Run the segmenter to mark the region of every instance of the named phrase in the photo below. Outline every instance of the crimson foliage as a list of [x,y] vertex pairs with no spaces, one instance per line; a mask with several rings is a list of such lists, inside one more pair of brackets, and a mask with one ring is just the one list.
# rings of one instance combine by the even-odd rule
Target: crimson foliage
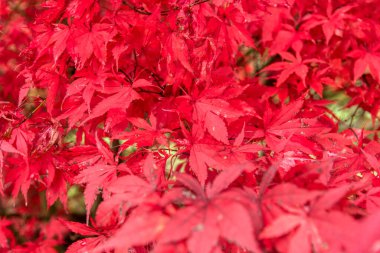
[[[67,248],[67,252],[191,252],[195,253],[240,252],[380,252],[380,179],[379,108],[380,86],[380,0],[287,0],[48,0],[43,2],[26,0],[1,1],[0,71],[0,252],[54,252]],[[346,121],[334,108],[338,99],[347,108],[354,108]],[[78,191],[82,192],[86,210],[77,212],[71,205],[81,203]]]

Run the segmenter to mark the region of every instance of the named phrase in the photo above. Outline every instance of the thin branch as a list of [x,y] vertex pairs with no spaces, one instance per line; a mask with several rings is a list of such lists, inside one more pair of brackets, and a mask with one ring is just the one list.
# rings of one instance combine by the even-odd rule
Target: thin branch
[[201,4],[210,1],[208,0],[197,0],[189,5],[191,6],[189,7],[193,7],[193,6]]
[[20,126],[26,121],[34,115],[42,106],[43,105],[45,104],[46,100],[42,98],[40,99],[44,100],[31,112],[26,116],[25,116],[23,120],[16,125],[15,128],[18,128]]
[[358,110],[360,107],[361,103],[359,103],[353,113],[350,119],[349,128],[352,128],[353,122],[355,116],[358,111]]
[[143,15],[151,15],[152,13],[148,11],[147,11],[143,8],[139,8],[129,2],[130,1],[124,0],[123,3],[136,12]]
[[131,84],[133,83],[133,81],[129,75],[123,70],[122,69],[118,69],[118,71],[124,75],[126,80]]
[[[124,4],[128,6],[129,8],[138,13],[144,15],[151,15],[152,13],[148,11],[141,7],[138,7],[134,5],[128,1],[126,0],[124,0],[123,3]],[[210,0],[197,0],[195,1],[189,5],[190,8],[195,6],[209,1]],[[168,9],[167,10],[163,10],[161,11],[161,15],[168,15],[168,13],[172,10]],[[177,6],[173,8],[173,10],[177,10],[181,9]]]
[[134,64],[133,75],[133,79],[137,78],[136,77],[136,73],[138,65],[138,62],[136,50],[134,48],[133,52],[134,60],[135,60]]
[[146,90],[140,88],[138,91],[138,92],[147,93],[161,95],[159,96],[163,97],[165,96],[161,93],[163,92],[158,92]]

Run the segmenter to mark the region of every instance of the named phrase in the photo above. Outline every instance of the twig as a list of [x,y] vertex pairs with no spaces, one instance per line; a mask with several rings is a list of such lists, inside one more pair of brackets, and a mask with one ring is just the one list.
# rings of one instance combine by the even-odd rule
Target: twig
[[193,7],[193,6],[201,4],[210,1],[208,0],[197,0],[189,5],[191,6],[189,7]]
[[[138,7],[129,2],[130,1],[124,0],[123,3],[124,4],[128,6],[129,8],[138,13],[144,15],[151,15],[152,13],[148,11],[141,7]],[[209,1],[210,0],[197,0],[195,1],[189,5],[190,8],[195,6]],[[161,11],[161,15],[166,15],[170,12],[169,8],[168,10],[165,10]],[[174,7],[173,10],[178,10],[181,8],[177,7]]]
[[143,8],[139,8],[130,3],[129,1],[125,0],[123,2],[123,3],[136,12],[140,14],[147,15],[151,15],[152,13],[148,11],[147,11]]
[[17,128],[30,118],[34,115],[33,114],[37,112],[42,106],[43,105],[45,104],[46,100],[42,98],[40,99],[44,100],[31,112],[26,116],[25,117],[22,121],[15,126],[15,128]]

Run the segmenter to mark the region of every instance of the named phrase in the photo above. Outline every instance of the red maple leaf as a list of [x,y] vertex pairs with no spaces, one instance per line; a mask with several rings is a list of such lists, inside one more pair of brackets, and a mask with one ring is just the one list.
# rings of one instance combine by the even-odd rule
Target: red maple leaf
[[[235,192],[228,192],[221,193],[241,172],[239,167],[234,167],[229,170],[222,172],[207,189],[206,194],[195,179],[186,175],[177,175],[179,181],[191,190],[195,195],[195,199],[192,205],[182,208],[176,212],[174,217],[170,219],[158,241],[164,243],[176,242],[187,238],[187,246],[190,252],[210,252],[217,248],[219,238],[224,238],[233,242],[242,247],[255,252],[261,252],[254,237],[254,231],[252,221],[246,207],[234,199]],[[229,206],[228,212],[223,206]]]

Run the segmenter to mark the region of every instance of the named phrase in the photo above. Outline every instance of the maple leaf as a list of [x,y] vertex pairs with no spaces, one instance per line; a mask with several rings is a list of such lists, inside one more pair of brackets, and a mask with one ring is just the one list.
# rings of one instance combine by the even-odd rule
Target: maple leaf
[[85,169],[80,172],[75,179],[76,182],[82,184],[87,184],[84,191],[84,195],[87,213],[87,224],[88,222],[91,208],[94,203],[96,199],[97,194],[99,193],[99,189],[103,188],[108,189],[105,187],[111,183],[116,177],[116,169],[114,165],[95,164],[95,165],[89,166]]
[[296,45],[303,42],[299,39],[299,35],[297,31],[293,30],[294,28],[291,26],[285,26],[284,29],[283,29],[278,32],[274,42],[273,42],[271,47],[270,50],[271,55],[275,55],[285,51],[292,45]]
[[100,236],[99,237],[95,237],[82,239],[77,241],[73,243],[67,248],[66,252],[69,253],[84,253],[95,249],[106,240],[106,237]]
[[177,36],[178,35],[173,34],[171,38],[171,44],[172,52],[174,57],[173,58],[178,60],[190,73],[194,73],[194,71],[191,66],[189,62],[189,50],[185,40],[184,39]]
[[80,5],[81,2],[77,0],[73,0],[68,5],[66,11],[69,15],[75,17],[75,18],[79,18],[84,17],[82,16],[86,14],[89,15],[85,18],[93,17],[92,16],[99,11],[99,6],[97,2],[93,0],[88,0],[81,4]]
[[77,233],[84,236],[93,236],[100,235],[95,229],[85,225],[81,223],[68,221],[66,220],[60,219],[59,221],[65,225],[69,230],[75,233]]
[[128,175],[119,178],[112,183],[108,188],[108,190],[116,194],[116,198],[127,201],[130,205],[134,206],[144,201],[144,198],[149,194],[153,192],[152,186],[146,181],[137,176],[132,175]]
[[129,122],[133,124],[137,128],[129,132],[123,132],[119,134],[114,135],[114,138],[120,139],[124,139],[126,140],[120,148],[120,151],[125,149],[132,145],[136,145],[138,147],[151,146],[157,142],[160,144],[165,145],[167,144],[167,138],[165,134],[172,132],[170,129],[162,128],[161,130],[157,125],[157,119],[155,115],[150,115],[149,120],[148,118],[149,123],[145,120],[141,118],[131,117],[127,118]]
[[[303,106],[304,100],[300,98],[283,107],[276,114],[270,110],[266,111],[264,114],[264,128],[265,130],[264,135],[268,146],[275,151],[280,152],[288,148],[292,150],[299,150],[307,153],[311,153],[310,147],[311,143],[303,136],[312,136],[328,132],[330,130],[329,126],[322,124],[318,119],[312,118],[305,118],[298,116]],[[255,135],[258,137],[260,132]]]
[[[266,149],[260,145],[256,144],[247,144],[243,145],[235,141],[235,145],[224,145],[216,144],[212,142],[208,142],[206,138],[195,142],[191,145],[190,150],[189,163],[191,168],[194,172],[202,186],[204,185],[207,179],[208,172],[208,168],[211,168],[222,171],[231,167],[240,166],[245,166],[246,169],[252,171],[255,167],[254,163],[250,163],[248,157],[247,159],[247,154],[258,154],[258,150],[259,151]],[[240,134],[241,142],[244,137],[244,131]]]
[[[216,149],[215,145],[211,145],[199,143],[200,144],[196,143],[191,146],[189,160],[190,165],[197,177],[200,183],[203,185],[205,184],[207,177],[207,171],[209,167],[220,169],[224,168],[225,162],[223,158],[218,153]],[[220,146],[221,150],[224,148]]]
[[215,114],[211,112],[209,112],[205,117],[205,126],[210,134],[216,139],[228,145],[228,143],[229,145],[227,128],[225,124],[221,118]]
[[[285,213],[278,208],[280,215],[272,221],[272,223],[264,228],[260,235],[260,238],[277,238],[286,235],[286,242],[288,246],[286,252],[297,252],[301,249],[304,252],[312,252],[312,248],[320,250],[330,250],[335,251],[344,248],[349,249],[354,244],[355,232],[353,232],[357,227],[357,223],[349,216],[338,211],[334,211],[330,210],[336,203],[346,195],[348,191],[347,187],[338,188],[328,191],[323,195],[302,190],[290,185],[285,185],[272,189],[277,192],[286,190],[282,187],[292,187],[293,189],[284,202],[276,204],[285,211]],[[347,230],[343,228],[343,224],[351,229]],[[310,206],[306,205],[309,200],[312,204]],[[351,243],[346,243],[349,239]],[[319,200],[315,198],[319,196]]]
[[22,153],[16,149],[13,145],[8,142],[4,140],[0,140],[0,169],[4,168],[3,167],[3,162],[4,164],[3,157],[4,157],[3,152],[9,153],[20,154],[18,155],[23,155],[23,153]]
[[83,123],[84,123],[94,118],[101,116],[106,113],[109,109],[114,108],[127,109],[132,101],[136,100],[141,98],[136,91],[134,91],[131,87],[127,86],[127,87],[122,88],[116,93],[102,100],[94,107],[90,113],[89,117],[87,117]]
[[[104,245],[104,244],[107,239],[107,232],[105,232],[103,227],[90,227],[81,223],[64,220],[60,219],[59,221],[65,225],[71,232],[77,233],[83,236],[92,236],[82,239],[78,240],[69,246],[66,252],[72,253],[76,252],[80,252],[84,253],[88,251],[93,251],[99,247]],[[114,226],[111,226],[107,229],[114,228]]]
[[59,199],[60,199],[62,203],[66,208],[67,204],[67,186],[65,178],[63,173],[58,170],[56,172],[54,167],[49,169],[51,170],[49,171],[53,171],[55,172],[49,173],[49,177],[53,173],[53,178],[48,186],[46,190],[47,206],[52,206],[58,198]]
[[[253,235],[254,231],[249,213],[245,207],[238,202],[234,201],[230,196],[225,198],[221,191],[231,183],[241,173],[235,173],[238,168],[234,168],[216,178],[213,185],[209,187],[207,192],[208,196],[203,192],[201,185],[192,178],[184,175],[178,175],[177,179],[194,192],[197,193],[196,199],[192,205],[179,209],[169,221],[160,237],[159,242],[163,243],[176,242],[188,238],[187,245],[190,252],[211,252],[217,244],[219,237],[225,238],[234,242],[240,246],[255,252],[261,252]],[[233,212],[226,212],[223,207],[227,205],[232,208]],[[203,239],[208,237],[208,241]],[[181,226],[180,230],[176,229]]]
[[119,210],[124,209],[130,209],[137,206],[142,206],[143,203],[148,203],[152,204],[158,201],[159,199],[157,192],[160,189],[161,185],[163,170],[158,165],[156,160],[153,155],[154,154],[149,154],[144,161],[142,165],[138,165],[140,170],[142,170],[146,180],[136,175],[131,174],[122,176],[111,182],[107,187],[107,191],[112,192],[112,197],[106,201],[109,205],[118,206]]
[[209,98],[205,97],[196,100],[193,116],[194,120],[198,120],[203,121],[206,117],[209,112],[211,112],[215,114],[224,118],[234,118],[238,117],[242,115],[242,112],[235,108],[231,106],[229,102],[223,99],[215,98]]
[[106,61],[107,53],[106,49],[107,43],[111,40],[114,35],[108,24],[94,24],[90,30],[85,27],[76,27],[72,33],[70,37],[73,37],[73,40],[69,40],[69,42],[67,46],[72,53],[73,57],[75,60],[78,69],[82,69],[87,61],[93,55],[104,65]]
[[165,227],[168,219],[165,215],[158,211],[150,211],[135,209],[132,214],[128,217],[127,221],[118,229],[111,239],[106,242],[101,248],[127,248],[132,246],[136,246],[145,245],[156,240],[161,232]]
[[357,6],[354,4],[348,4],[339,8],[337,8],[334,12],[332,2],[333,1],[329,0],[327,4],[326,15],[317,14],[313,14],[305,18],[306,23],[304,25],[306,29],[310,29],[316,26],[322,25],[322,29],[326,40],[326,44],[330,44],[329,43],[333,35],[343,36],[342,33],[345,27],[345,22],[346,22],[354,17],[346,13]]
[[73,81],[67,89],[66,94],[63,100],[64,101],[70,96],[81,95],[87,106],[89,111],[91,111],[90,107],[92,98],[96,90],[98,89],[97,86],[102,86],[104,91],[104,85],[107,78],[109,78],[109,74],[108,74],[103,71],[98,71],[95,76],[93,72],[89,70],[85,69],[83,70],[77,71],[73,77],[78,78]]
[[57,24],[54,28],[54,32],[51,36],[48,43],[48,46],[53,45],[53,51],[54,61],[57,62],[59,58],[66,49],[67,43],[67,41],[70,35],[70,29],[68,26],[61,24]]
[[378,51],[380,47],[380,44],[376,44],[367,49],[357,49],[352,51],[347,55],[356,59],[354,65],[353,71],[354,73],[354,81],[358,80],[364,73],[366,73],[367,69],[370,69],[369,70],[376,80],[380,80],[380,54]]
[[295,56],[287,52],[280,52],[281,57],[287,61],[280,62],[276,62],[266,67],[263,71],[281,71],[277,79],[276,85],[279,86],[282,84],[293,74],[297,75],[301,79],[304,86],[306,86],[306,78],[309,71],[309,67],[305,64],[315,62],[319,63],[323,63],[323,61],[316,59],[312,59],[302,60],[299,52],[297,52]]

